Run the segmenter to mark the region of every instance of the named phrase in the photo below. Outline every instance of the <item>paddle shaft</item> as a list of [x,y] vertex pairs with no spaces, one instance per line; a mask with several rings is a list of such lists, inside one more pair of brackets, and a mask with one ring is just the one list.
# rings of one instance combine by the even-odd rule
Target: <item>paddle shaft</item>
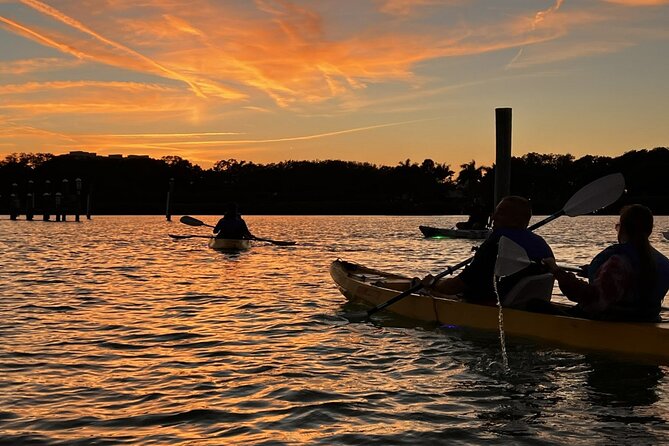
[[[421,282],[409,289],[379,305],[367,311],[367,317],[369,317],[377,312],[382,310],[411,294],[424,288],[426,286]],[[473,257],[471,257],[449,268],[433,277],[435,282],[444,277],[465,266],[472,261]]]
[[533,231],[538,228],[558,218],[563,215],[565,215],[565,213],[564,208],[556,213],[532,225],[527,228],[529,231]]
[[199,235],[182,235],[168,234],[171,238],[175,239],[179,239],[198,238],[205,238],[209,239],[214,237],[211,236]]

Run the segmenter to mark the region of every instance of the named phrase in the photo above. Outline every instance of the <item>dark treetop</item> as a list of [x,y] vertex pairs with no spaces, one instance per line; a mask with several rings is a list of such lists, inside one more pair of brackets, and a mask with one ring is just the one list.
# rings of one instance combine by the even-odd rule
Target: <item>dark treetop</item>
[[[380,166],[368,163],[333,160],[315,161],[286,161],[278,163],[262,164],[231,159],[218,161],[212,169],[203,169],[180,157],[169,156],[158,159],[143,157],[106,157],[89,154],[54,155],[53,154],[11,154],[0,162],[0,213],[8,213],[12,193],[19,198],[20,210],[25,207],[27,193],[34,193],[37,213],[45,200],[44,193],[62,192],[66,204],[91,194],[95,214],[160,214],[165,212],[167,191],[173,178],[171,214],[222,214],[227,203],[236,202],[245,214],[468,214],[474,200],[492,209],[494,167],[478,166],[474,161],[461,165],[457,174],[450,166],[427,159],[420,164],[407,160],[394,166]],[[614,213],[621,204],[633,202],[646,204],[657,214],[669,214],[669,183],[665,180],[669,167],[669,149],[661,147],[650,150],[634,150],[617,157],[586,156],[576,159],[570,155],[529,153],[511,160],[511,194],[528,197],[532,202],[535,214],[548,214],[556,210],[580,187],[597,178],[613,172],[623,172],[628,192],[610,212]],[[77,197],[75,178],[80,178],[82,186]]]

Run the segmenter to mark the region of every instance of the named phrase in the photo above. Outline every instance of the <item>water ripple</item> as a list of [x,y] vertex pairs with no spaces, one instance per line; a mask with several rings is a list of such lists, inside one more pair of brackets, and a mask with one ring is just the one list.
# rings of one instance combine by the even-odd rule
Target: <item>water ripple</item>
[[[379,312],[373,323],[350,324],[341,314],[362,309],[358,304],[346,303],[328,276],[328,264],[337,257],[412,276],[437,272],[471,255],[472,241],[423,239],[417,225],[452,226],[459,217],[248,217],[253,233],[277,239],[296,239],[300,244],[286,249],[260,243],[242,254],[219,253],[206,249],[206,242],[196,239],[174,242],[165,235],[183,229],[158,217],[101,217],[76,225],[45,225],[22,223],[1,227],[0,288],[0,370],[0,445],[93,445],[352,444],[405,445],[428,444],[591,444],[595,435],[601,444],[660,444],[669,442],[669,387],[665,366],[629,363],[606,357],[513,340],[507,345],[510,371],[503,369],[497,335],[422,324]],[[558,220],[540,229],[560,260],[573,265],[582,264],[611,240],[612,216]],[[28,248],[26,241],[37,238],[61,241]],[[653,244],[667,254],[669,245],[654,233]],[[659,217],[658,226],[669,227],[669,218]]]

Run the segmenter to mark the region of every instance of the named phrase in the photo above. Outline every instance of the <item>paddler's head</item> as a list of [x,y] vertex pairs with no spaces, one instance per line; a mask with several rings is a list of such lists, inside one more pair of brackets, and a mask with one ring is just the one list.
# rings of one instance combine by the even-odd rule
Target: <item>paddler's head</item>
[[634,204],[623,207],[620,214],[620,219],[616,227],[618,231],[618,241],[621,243],[630,242],[637,243],[647,241],[653,230],[653,215],[649,208],[638,204]]
[[229,203],[226,210],[225,217],[233,219],[237,217],[238,215],[238,208],[236,203]]
[[500,201],[493,214],[493,228],[496,229],[500,228],[521,229],[527,228],[532,215],[531,205],[527,199],[519,196],[507,196]]

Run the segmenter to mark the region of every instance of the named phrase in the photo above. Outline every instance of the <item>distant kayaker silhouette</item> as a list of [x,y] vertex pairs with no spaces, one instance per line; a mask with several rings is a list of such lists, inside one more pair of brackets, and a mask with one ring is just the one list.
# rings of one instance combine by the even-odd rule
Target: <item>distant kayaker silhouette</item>
[[473,259],[458,276],[439,280],[434,284],[430,274],[422,280],[425,285],[439,293],[450,295],[462,294],[466,301],[481,304],[494,305],[498,302],[493,283],[494,270],[498,252],[498,245],[500,238],[504,236],[510,239],[524,249],[531,260],[538,262],[545,258],[550,258],[554,257],[551,249],[543,238],[527,229],[532,215],[531,205],[527,199],[519,196],[507,196],[500,201],[496,208],[492,218],[492,233],[478,249]]
[[487,228],[490,218],[489,208],[485,206],[478,200],[474,200],[470,210],[468,220],[465,222],[456,222],[456,229],[467,230],[471,229],[480,230]]
[[233,239],[255,239],[256,237],[250,232],[246,223],[239,213],[236,203],[230,203],[223,217],[221,218],[213,229],[216,238]]

